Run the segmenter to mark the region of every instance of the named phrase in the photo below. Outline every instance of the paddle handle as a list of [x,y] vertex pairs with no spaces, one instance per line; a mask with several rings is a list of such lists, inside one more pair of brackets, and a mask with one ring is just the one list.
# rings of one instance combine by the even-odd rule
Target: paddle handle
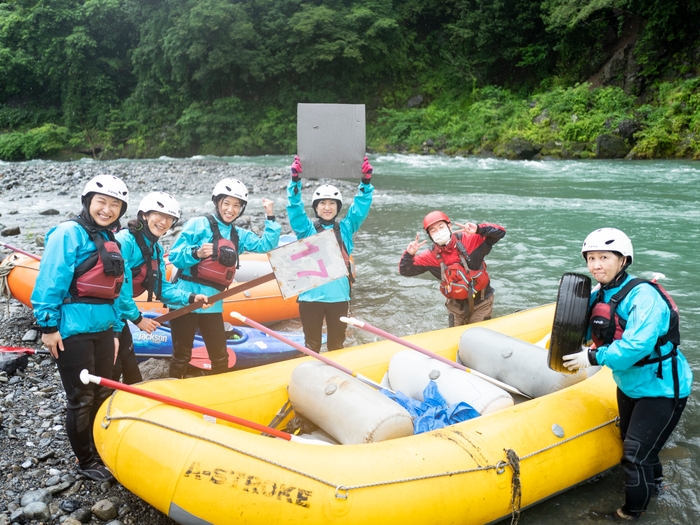
[[0,245],[15,252],[25,255],[29,257],[38,261],[40,261],[41,257],[35,255],[18,248],[6,243],[0,241]]
[[361,375],[338,363],[312,350],[297,343],[253,320],[247,318],[238,312],[230,312],[232,317],[269,335],[283,342],[305,354],[321,361],[328,365],[333,367],[377,389],[386,389],[382,385],[366,377]]
[[476,376],[511,393],[523,396],[529,399],[530,397],[522,392],[518,389],[500,381],[448,359],[440,355],[393,335],[370,324],[359,320],[355,318],[345,317],[340,317],[341,321],[402,345],[417,351],[467,373],[471,373]]
[[[276,275],[272,272],[255,279],[248,281],[209,297],[207,303],[211,304],[228,297],[240,293],[274,279]],[[204,301],[195,301],[194,303],[179,309],[173,311],[153,319],[155,321],[161,324],[165,322],[181,316],[200,308],[204,305]]]
[[288,433],[238,417],[218,411],[145,390],[108,379],[90,374],[87,369],[83,369],[80,374],[80,379],[84,384],[93,383],[113,389],[119,390],[157,401],[180,408],[207,415],[236,424],[250,428],[291,442],[295,437]]

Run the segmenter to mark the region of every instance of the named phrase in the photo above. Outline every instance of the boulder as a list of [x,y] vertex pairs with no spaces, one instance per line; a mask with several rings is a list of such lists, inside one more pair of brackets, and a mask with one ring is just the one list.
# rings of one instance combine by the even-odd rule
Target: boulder
[[13,375],[18,369],[24,370],[28,364],[28,355],[25,353],[0,353],[0,372],[5,372],[9,376]]
[[628,145],[623,139],[617,136],[609,134],[602,134],[597,137],[596,142],[596,147],[595,152],[598,159],[611,159],[624,158],[629,153],[631,148]]
[[626,141],[630,144],[634,145],[635,143],[634,134],[642,129],[642,125],[638,120],[632,119],[624,119],[617,125],[617,131],[620,137]]
[[516,137],[502,146],[502,150],[497,152],[504,157],[513,160],[531,160],[538,154],[541,149],[541,146],[537,146],[525,139],[519,138]]
[[151,358],[139,364],[139,368],[144,381],[169,377],[169,371],[170,359],[161,359]]

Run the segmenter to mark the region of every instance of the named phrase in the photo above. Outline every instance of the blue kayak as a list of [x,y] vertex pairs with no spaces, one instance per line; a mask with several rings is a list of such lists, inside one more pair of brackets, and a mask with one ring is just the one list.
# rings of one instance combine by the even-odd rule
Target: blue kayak
[[[226,324],[227,344],[229,355],[229,368],[235,370],[244,369],[303,356],[302,352],[256,329]],[[140,330],[132,323],[127,322],[132,335],[137,360],[143,361],[150,358],[168,358],[172,356],[172,347],[171,330],[167,322],[150,334]],[[197,332],[194,340],[191,365],[204,370],[210,370],[211,366],[201,334]],[[304,335],[300,332],[277,332],[285,337],[303,346],[304,342]],[[146,312],[143,316],[154,318],[161,314]]]

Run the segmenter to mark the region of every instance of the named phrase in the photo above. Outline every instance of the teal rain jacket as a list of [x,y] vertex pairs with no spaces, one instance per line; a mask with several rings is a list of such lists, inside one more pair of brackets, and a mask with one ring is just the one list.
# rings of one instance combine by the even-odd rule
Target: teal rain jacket
[[[674,398],[672,359],[663,360],[663,379],[657,378],[658,363],[638,367],[633,365],[645,357],[651,356],[658,338],[666,334],[670,320],[670,310],[665,300],[650,284],[640,284],[632,289],[617,307],[615,313],[627,321],[622,338],[598,349],[596,355],[597,362],[608,367],[613,371],[614,380],[622,392],[631,398],[654,397]],[[691,393],[692,372],[685,357],[678,348],[679,397],[686,397]],[[632,277],[628,276],[618,287],[604,290],[604,302],[608,303],[614,294],[618,292]],[[672,350],[672,342],[667,342],[660,350],[663,356]],[[600,290],[591,293],[590,305],[593,304]]]
[[[358,190],[346,215],[339,223],[341,237],[349,255],[354,251],[353,236],[358,230],[368,215],[372,201],[374,188],[372,184],[366,184],[360,183]],[[307,216],[301,198],[302,181],[296,182],[290,180],[288,187],[288,200],[287,211],[290,224],[298,239],[302,239],[318,233],[312,220]],[[350,301],[350,281],[345,277],[325,284],[299,294],[298,302],[324,302],[329,303]],[[333,225],[327,225],[324,229],[331,229]]]
[[[181,233],[170,251],[169,260],[176,268],[180,268],[186,275],[191,275],[189,269],[200,261],[192,255],[192,248],[213,242],[213,234],[208,219],[204,216],[191,219],[185,224]],[[251,231],[236,227],[239,237],[239,255],[246,252],[265,253],[277,247],[281,231],[280,225],[272,220],[265,220],[265,229],[261,238]],[[193,282],[179,279],[174,285],[177,289],[189,293],[202,294],[210,296],[220,293],[216,288]],[[207,309],[197,309],[194,313],[223,313],[223,301],[219,301]],[[221,236],[229,240],[232,225],[227,225],[216,218]],[[167,302],[168,307],[177,308],[182,305]]]
[[[122,318],[133,322],[139,319],[141,314],[133,298],[133,286],[131,269],[138,267],[144,263],[144,258],[135,237],[126,227],[114,235],[121,246],[121,251],[125,266],[125,279],[117,303]],[[167,304],[172,304],[180,307],[188,305],[191,293],[178,289],[166,279],[166,268],[161,249],[156,252],[154,249],[153,260],[158,258],[161,277],[161,295],[158,299]],[[150,248],[152,242],[144,235],[145,244]]]
[[117,306],[112,304],[62,303],[69,295],[69,288],[73,279],[75,268],[98,250],[84,228],[74,221],[65,221],[53,228],[47,233],[45,241],[45,250],[40,264],[39,271],[31,297],[31,301],[38,324],[43,327],[57,327],[60,334],[63,339],[82,333],[98,333],[114,327],[118,331],[122,330]]

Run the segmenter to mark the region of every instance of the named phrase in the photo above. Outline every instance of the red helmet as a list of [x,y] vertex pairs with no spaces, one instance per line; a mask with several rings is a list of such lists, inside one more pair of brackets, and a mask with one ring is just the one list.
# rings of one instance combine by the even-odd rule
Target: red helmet
[[426,215],[423,221],[423,229],[427,232],[429,227],[434,224],[438,222],[443,221],[450,225],[451,223],[450,219],[444,212],[440,211],[432,211]]

